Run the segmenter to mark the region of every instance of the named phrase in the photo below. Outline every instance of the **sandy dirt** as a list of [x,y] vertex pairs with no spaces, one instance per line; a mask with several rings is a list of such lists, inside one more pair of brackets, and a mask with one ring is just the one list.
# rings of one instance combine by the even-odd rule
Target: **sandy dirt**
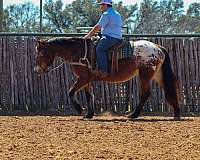
[[121,159],[130,160],[142,159],[149,160],[175,160],[186,160],[200,159],[200,118],[185,118],[181,121],[173,121],[173,118],[167,117],[142,117],[139,119],[133,121],[129,121],[126,117],[98,116],[91,120],[85,120],[81,117],[75,116],[0,116],[0,159],[3,160],[52,160],[88,159],[95,160],[117,160]]

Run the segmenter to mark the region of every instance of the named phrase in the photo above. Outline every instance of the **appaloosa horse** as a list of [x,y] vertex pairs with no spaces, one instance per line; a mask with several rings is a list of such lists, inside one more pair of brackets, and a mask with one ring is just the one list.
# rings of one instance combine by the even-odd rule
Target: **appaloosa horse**
[[[80,59],[84,57],[91,63],[91,59],[85,52],[89,43],[92,43],[90,39],[86,40],[79,38],[64,38],[52,38],[44,41],[40,40],[37,41],[36,52],[37,56],[36,61],[35,71],[39,73],[43,73],[47,71],[48,66],[50,66],[53,62],[55,57],[60,57],[70,64],[73,72],[77,78],[77,81],[73,85],[70,90],[69,95],[74,106],[78,113],[81,115],[83,109],[76,99],[75,95],[77,91],[84,89],[86,92],[86,96],[88,103],[90,102],[92,95],[90,92],[90,86],[89,84],[93,81],[104,81],[110,83],[118,83],[130,80],[132,78],[136,75],[138,75],[140,79],[140,101],[133,112],[128,115],[129,118],[137,118],[140,114],[143,106],[149,97],[150,95],[150,83],[153,79],[160,87],[164,89],[167,102],[173,107],[175,119],[180,119],[180,110],[178,104],[178,96],[177,91],[176,80],[171,68],[170,59],[166,49],[161,46],[155,44],[151,42],[143,40],[135,41],[129,41],[134,49],[131,57],[120,59],[118,63],[118,70],[116,74],[112,76],[108,76],[102,78],[92,72],[88,65],[83,63],[80,63]],[[84,116],[84,117],[88,118],[92,118],[94,114],[93,108],[90,106],[88,106]]]

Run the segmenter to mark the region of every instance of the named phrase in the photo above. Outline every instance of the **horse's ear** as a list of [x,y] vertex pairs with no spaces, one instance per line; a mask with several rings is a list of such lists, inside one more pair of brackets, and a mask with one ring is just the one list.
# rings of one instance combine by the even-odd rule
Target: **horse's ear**
[[34,37],[33,39],[38,45],[38,42],[42,39],[39,37]]
[[37,43],[39,46],[43,46],[47,43],[44,42],[46,41],[42,39],[37,39]]
[[39,38],[35,38],[36,44],[36,52],[40,54],[41,54],[39,51],[39,47],[40,49],[45,45],[43,40]]

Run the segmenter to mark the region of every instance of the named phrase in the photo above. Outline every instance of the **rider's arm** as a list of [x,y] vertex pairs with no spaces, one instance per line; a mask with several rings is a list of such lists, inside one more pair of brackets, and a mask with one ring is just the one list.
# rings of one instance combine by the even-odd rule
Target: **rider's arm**
[[102,28],[106,28],[104,27],[108,24],[109,20],[107,13],[107,12],[103,14],[102,13],[101,19],[100,17],[99,21],[91,30],[84,38],[87,39],[85,38],[89,38],[97,32]]
[[101,29],[101,26],[97,24],[89,31],[89,33],[83,38],[87,39],[85,38],[89,38]]

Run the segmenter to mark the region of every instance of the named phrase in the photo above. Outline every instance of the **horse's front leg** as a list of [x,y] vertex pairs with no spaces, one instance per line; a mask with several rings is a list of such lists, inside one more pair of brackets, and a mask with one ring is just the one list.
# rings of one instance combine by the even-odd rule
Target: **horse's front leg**
[[80,104],[79,105],[77,98],[76,100],[76,95],[77,91],[79,91],[85,87],[87,86],[88,82],[88,80],[79,78],[75,83],[70,89],[69,95],[72,103],[79,115],[81,115],[83,111],[83,109]]
[[85,90],[87,102],[87,106],[88,106],[85,113],[84,117],[87,118],[92,118],[94,115],[93,103],[94,105],[93,101],[94,103],[94,96],[92,92],[92,89],[90,85],[89,84],[86,88],[85,86]]

